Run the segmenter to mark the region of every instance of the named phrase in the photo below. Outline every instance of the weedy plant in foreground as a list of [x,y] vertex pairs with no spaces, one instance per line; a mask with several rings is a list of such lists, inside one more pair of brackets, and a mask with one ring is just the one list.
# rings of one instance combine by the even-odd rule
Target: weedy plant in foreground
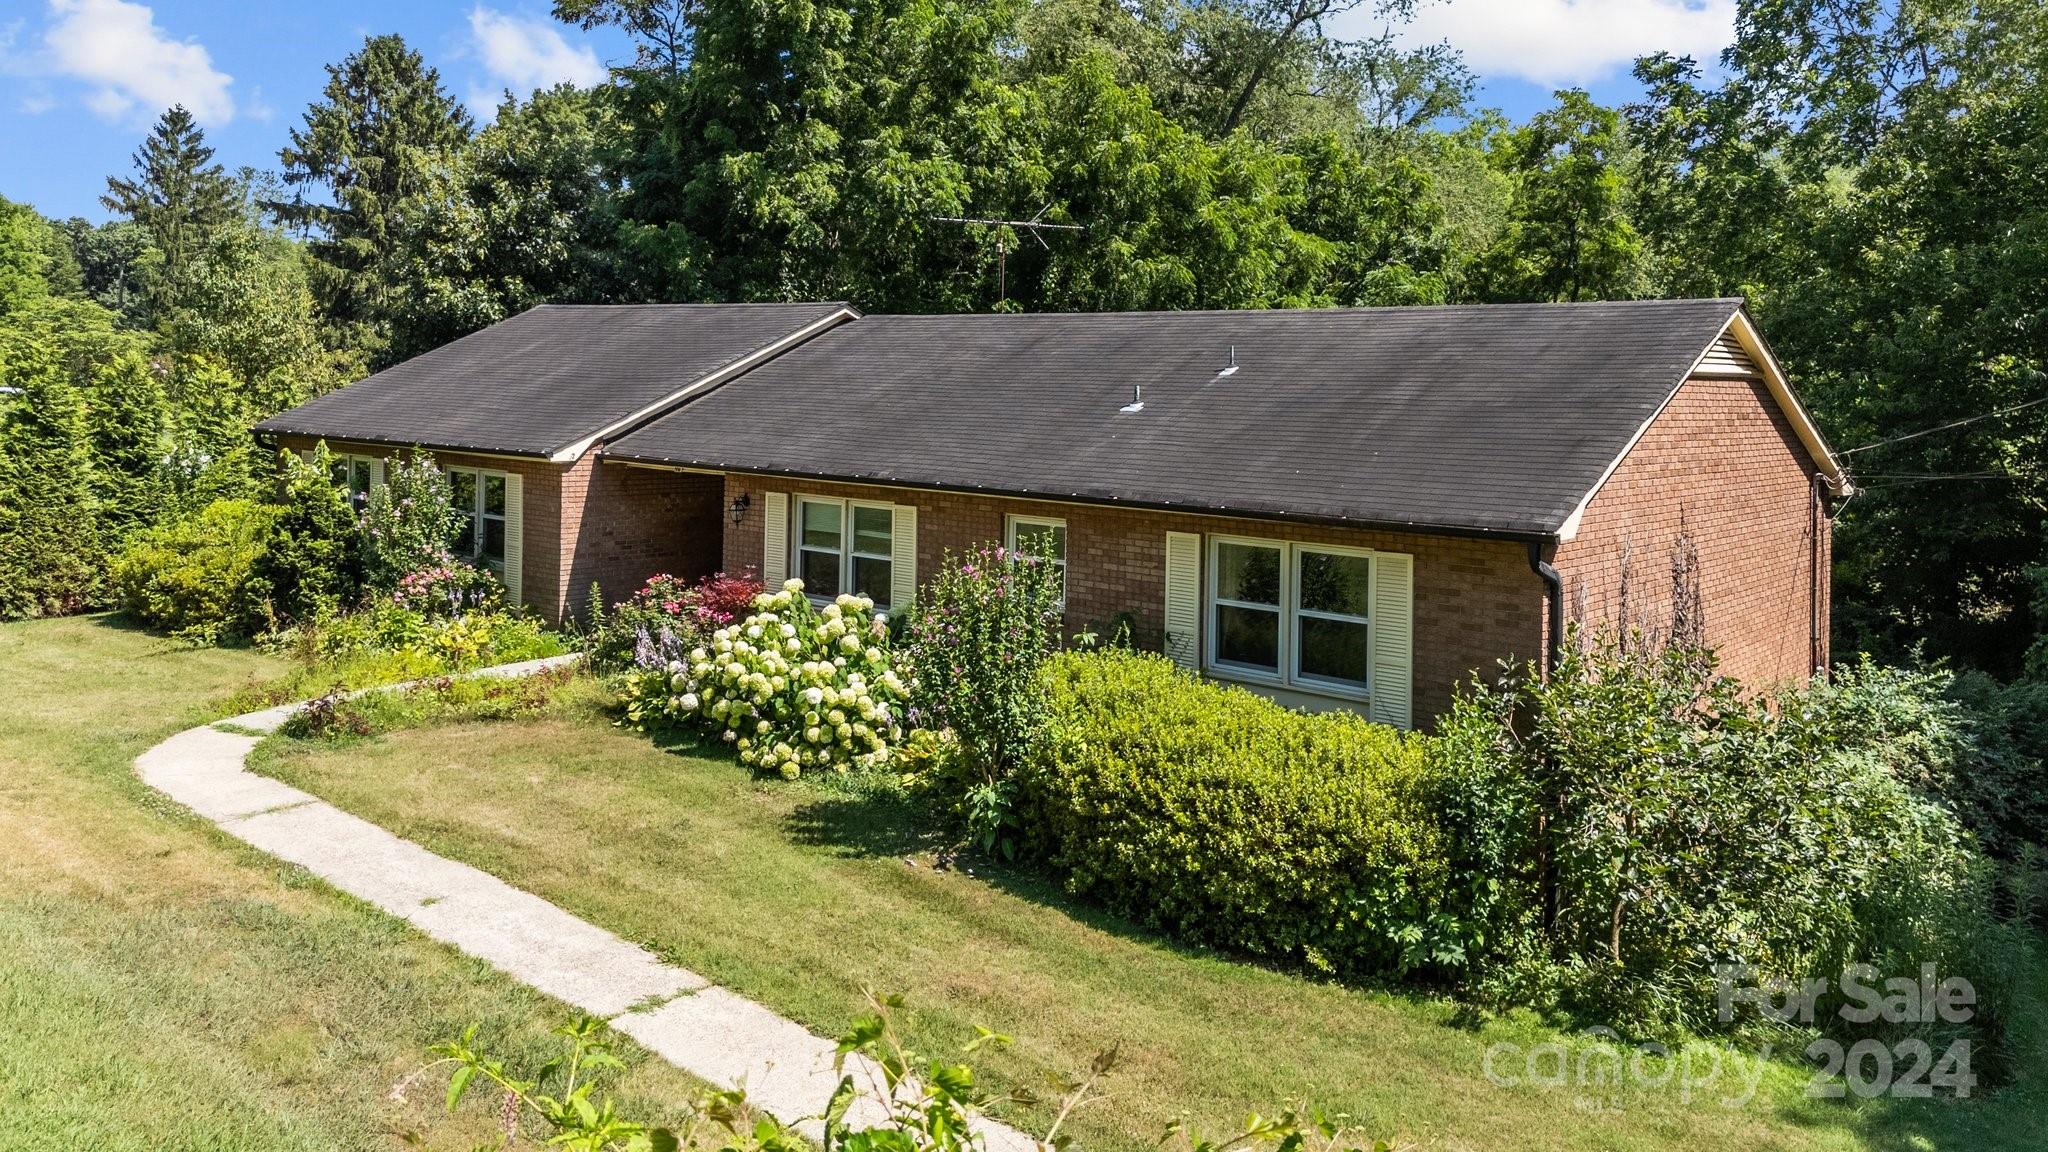
[[[588,1015],[557,1030],[566,1051],[524,1078],[477,1044],[475,1025],[457,1039],[430,1047],[437,1058],[395,1085],[390,1098],[403,1103],[411,1086],[440,1069],[452,1067],[443,1104],[452,1112],[471,1091],[498,1092],[499,1137],[489,1148],[548,1147],[577,1152],[664,1152],[687,1147],[732,1152],[809,1152],[815,1147],[791,1126],[752,1107],[743,1088],[710,1092],[691,1103],[672,1127],[622,1117],[612,1096],[597,1094],[602,1074],[626,1067],[610,1048],[605,1023]],[[1065,1126],[1078,1111],[1111,1098],[1102,1085],[1116,1064],[1115,1048],[1097,1055],[1084,1076],[1052,1079],[1050,1097],[1022,1088],[994,1094],[979,1089],[971,1063],[923,1057],[905,1045],[892,1020],[905,1007],[901,997],[868,993],[871,1011],[839,1039],[835,1067],[841,1079],[821,1111],[825,1152],[984,1152],[974,1120],[1004,1106],[1050,1105],[1054,1118],[1036,1141],[1043,1150],[1077,1148]],[[1329,1116],[1297,1106],[1272,1117],[1252,1115],[1241,1132],[1224,1139],[1204,1139],[1179,1123],[1168,1126],[1157,1146],[1176,1152],[1396,1152],[1389,1142],[1368,1140],[1344,1116]],[[1011,1038],[980,1028],[960,1056],[1009,1043]],[[872,1108],[855,1109],[864,1098],[882,1106],[880,1119],[860,1127]],[[423,1145],[417,1134],[406,1134],[407,1144]]]

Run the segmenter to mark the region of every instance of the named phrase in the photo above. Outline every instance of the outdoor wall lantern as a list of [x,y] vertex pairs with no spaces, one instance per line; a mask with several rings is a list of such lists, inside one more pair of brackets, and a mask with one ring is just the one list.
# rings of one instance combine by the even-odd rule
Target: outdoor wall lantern
[[746,510],[750,505],[750,494],[743,492],[730,501],[729,510],[732,523],[736,526],[742,524]]

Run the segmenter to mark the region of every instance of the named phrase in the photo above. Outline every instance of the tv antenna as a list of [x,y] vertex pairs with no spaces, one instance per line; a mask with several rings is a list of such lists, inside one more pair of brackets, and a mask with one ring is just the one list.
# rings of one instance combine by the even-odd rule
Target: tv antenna
[[952,217],[941,216],[929,217],[932,221],[998,229],[997,233],[999,304],[1007,300],[1006,282],[1007,233],[1001,229],[1018,229],[1026,232],[1044,248],[1051,250],[1042,234],[1043,230],[1086,231],[1083,225],[1046,222],[1044,218],[1049,208],[1049,204],[1028,220]]

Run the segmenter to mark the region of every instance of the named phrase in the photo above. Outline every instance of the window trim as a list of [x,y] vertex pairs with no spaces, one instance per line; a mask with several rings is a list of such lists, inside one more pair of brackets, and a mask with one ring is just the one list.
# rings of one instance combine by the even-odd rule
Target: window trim
[[474,516],[474,527],[472,531],[472,548],[469,554],[458,558],[479,566],[499,577],[503,582],[506,557],[502,556],[494,563],[484,554],[485,522],[493,519],[504,525],[503,531],[507,541],[506,550],[509,554],[510,521],[506,511],[494,514],[487,512],[485,478],[494,476],[506,481],[506,507],[509,512],[510,495],[509,472],[463,466],[448,465],[442,467],[450,480],[452,498],[453,477],[457,472],[475,477],[472,507],[465,513],[458,509],[458,515]]
[[[803,572],[803,555],[807,551],[825,555],[826,549],[805,546],[803,539],[803,509],[805,504],[836,505],[840,508],[840,547],[835,551],[839,562],[840,594],[858,594],[854,581],[855,559],[881,561],[889,565],[889,579],[880,596],[869,593],[876,611],[885,613],[895,610],[892,602],[896,560],[894,546],[897,523],[897,506],[891,502],[800,493],[791,493],[792,506],[789,522],[791,574],[800,578]],[[885,511],[890,515],[890,550],[884,553],[857,551],[855,544],[854,511],[860,508]],[[805,596],[820,606],[834,601],[835,597],[819,595],[806,587]]]
[[1065,518],[1026,514],[1005,514],[1005,547],[1014,554],[1019,551],[1017,540],[1019,527],[1034,528],[1058,528],[1062,534],[1062,545],[1061,554],[1055,562],[1059,569],[1061,590],[1057,605],[1063,613],[1066,605],[1067,583],[1070,569],[1067,551],[1071,544],[1071,531]]
[[[1367,616],[1361,618],[1300,608],[1299,564],[1303,551],[1376,560],[1376,552],[1370,549],[1329,544],[1212,533],[1206,535],[1202,579],[1202,669],[1206,674],[1263,686],[1361,702],[1369,701],[1372,694],[1372,660],[1375,622],[1370,603],[1371,574],[1369,569]],[[1310,619],[1327,619],[1364,624],[1366,631],[1366,682],[1362,688],[1346,682],[1298,673],[1300,620],[1305,612]],[[1225,544],[1263,548],[1280,552],[1280,585],[1278,606],[1234,600],[1217,595],[1220,549]],[[1220,633],[1216,610],[1219,605],[1275,613],[1278,617],[1277,671],[1228,661],[1217,656]]]

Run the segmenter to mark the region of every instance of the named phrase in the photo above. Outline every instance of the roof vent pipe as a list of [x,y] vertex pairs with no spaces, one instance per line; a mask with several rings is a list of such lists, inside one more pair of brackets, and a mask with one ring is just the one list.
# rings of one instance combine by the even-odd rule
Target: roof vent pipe
[[1122,407],[1118,410],[1123,413],[1135,413],[1143,410],[1144,406],[1142,399],[1141,384],[1134,383],[1131,403]]
[[1235,356],[1235,348],[1234,343],[1229,346],[1228,366],[1218,372],[1218,378],[1232,375],[1239,369]]

